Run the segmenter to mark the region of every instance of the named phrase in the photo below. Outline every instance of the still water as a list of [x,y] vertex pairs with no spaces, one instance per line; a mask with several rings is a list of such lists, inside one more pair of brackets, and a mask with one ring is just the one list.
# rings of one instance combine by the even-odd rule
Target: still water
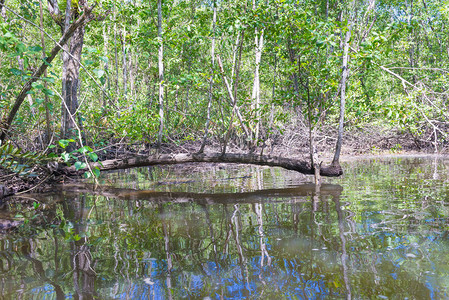
[[342,178],[327,179],[320,189],[309,183],[312,178],[287,170],[237,165],[202,165],[143,168],[105,174],[101,178],[102,190],[91,191],[80,185],[70,186],[64,191],[46,195],[25,195],[20,204],[4,204],[0,219],[21,215],[26,222],[17,229],[0,233],[0,299],[332,299],[449,299],[449,159],[440,157],[393,157],[350,161],[344,164],[345,174]]

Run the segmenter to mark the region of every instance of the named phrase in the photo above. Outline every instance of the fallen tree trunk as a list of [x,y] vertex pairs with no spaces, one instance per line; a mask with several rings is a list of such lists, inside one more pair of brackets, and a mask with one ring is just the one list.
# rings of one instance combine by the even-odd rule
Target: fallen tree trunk
[[[113,170],[158,165],[164,165],[188,163],[196,162],[200,163],[204,162],[209,163],[228,163],[249,164],[276,167],[280,167],[289,170],[293,170],[305,174],[314,174],[314,169],[309,162],[293,159],[263,155],[247,154],[234,154],[230,153],[226,154],[216,153],[196,153],[194,154],[165,154],[149,156],[140,156],[122,159],[108,160],[98,163],[94,163],[90,166],[97,167],[102,171],[109,170]],[[325,166],[320,169],[321,176],[334,177],[342,176],[343,172],[342,167],[329,166]]]

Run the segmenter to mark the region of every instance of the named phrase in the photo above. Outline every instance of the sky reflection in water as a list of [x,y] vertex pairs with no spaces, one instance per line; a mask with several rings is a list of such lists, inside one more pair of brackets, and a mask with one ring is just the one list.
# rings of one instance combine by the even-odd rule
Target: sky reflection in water
[[[344,177],[330,180],[318,190],[315,186],[305,183],[312,178],[283,170],[243,166],[226,167],[209,165],[193,170],[174,166],[161,168],[145,168],[104,175],[103,184],[109,186],[102,192],[71,191],[36,200],[49,203],[44,207],[26,212],[27,217],[37,216],[17,232],[4,234],[0,242],[0,293],[4,299],[23,297],[36,299],[83,298],[118,299],[208,299],[355,299],[378,298],[441,299],[448,298],[449,276],[449,244],[448,239],[449,197],[447,185],[448,161],[442,158],[393,158],[385,160],[354,161],[346,164]],[[22,207],[10,204],[8,208],[11,215],[21,211]],[[45,221],[53,222],[53,226],[44,226]]]

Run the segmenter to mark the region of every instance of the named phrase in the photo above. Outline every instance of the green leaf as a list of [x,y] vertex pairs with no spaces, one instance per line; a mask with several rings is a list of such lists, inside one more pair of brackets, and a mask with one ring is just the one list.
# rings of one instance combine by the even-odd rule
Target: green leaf
[[70,141],[68,140],[67,140],[62,139],[58,141],[58,143],[60,146],[61,147],[64,149],[67,147]]
[[98,178],[100,175],[100,169],[98,167],[94,167],[92,170],[93,174],[94,174],[94,176]]
[[44,88],[42,89],[43,93],[49,96],[54,96],[55,94],[52,90]]
[[33,88],[39,89],[43,89],[45,87],[41,84],[36,82],[33,82],[32,85]]
[[96,162],[98,159],[98,155],[95,153],[92,152],[88,153],[88,155],[92,161]]
[[9,71],[13,73],[14,75],[18,76],[22,74],[22,71],[18,69],[14,68],[11,68]]
[[70,154],[66,152],[63,152],[61,155],[61,157],[64,161],[65,162],[69,161],[70,157]]
[[97,49],[92,47],[86,47],[86,50],[91,53],[97,52]]
[[83,169],[87,167],[86,163],[84,163],[79,161],[74,164],[75,168],[77,171],[81,169]]
[[[45,66],[46,65],[50,67],[52,67],[52,64],[47,61],[47,58],[41,60],[44,62]],[[54,73],[50,71],[51,74],[55,74]]]
[[104,76],[105,72],[104,70],[100,69],[94,69],[93,71],[96,75],[99,79],[100,78]]
[[55,79],[52,77],[43,77],[42,80],[43,80],[50,83],[55,83]]
[[16,46],[16,50],[18,55],[22,57],[22,56],[26,49],[26,46],[22,43],[18,43]]
[[90,152],[94,150],[88,146],[85,146],[81,147],[79,150],[78,148],[78,152],[82,153],[83,154],[87,152]]
[[37,46],[32,46],[28,48],[30,51],[34,52],[38,52],[42,51],[42,48],[40,46],[36,45]]

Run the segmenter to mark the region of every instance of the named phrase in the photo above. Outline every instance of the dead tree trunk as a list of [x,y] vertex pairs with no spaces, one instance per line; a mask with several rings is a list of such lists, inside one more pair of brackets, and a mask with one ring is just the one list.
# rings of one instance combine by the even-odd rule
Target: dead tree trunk
[[[149,156],[140,156],[128,158],[111,160],[107,160],[100,163],[93,163],[90,167],[98,167],[101,171],[123,169],[156,165],[167,165],[187,163],[199,163],[203,162],[210,163],[228,163],[249,164],[265,166],[278,167],[299,172],[305,174],[314,174],[315,170],[309,162],[293,159],[263,155],[247,154],[235,154],[229,153],[225,154],[219,153],[196,153],[194,154],[186,153],[180,154],[165,154]],[[342,167],[324,166],[320,170],[321,176],[333,177],[337,177],[343,174]],[[75,172],[74,166],[63,169],[68,172]]]

